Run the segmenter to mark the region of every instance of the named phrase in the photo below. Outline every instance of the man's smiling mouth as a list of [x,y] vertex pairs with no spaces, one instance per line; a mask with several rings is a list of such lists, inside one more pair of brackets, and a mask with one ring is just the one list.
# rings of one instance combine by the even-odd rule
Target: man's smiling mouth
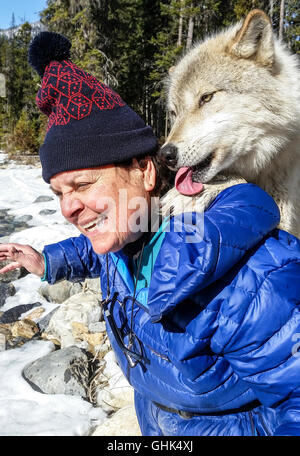
[[78,225],[82,228],[87,232],[90,233],[97,230],[98,229],[102,226],[107,217],[105,214],[101,214],[100,216],[86,224],[82,225]]

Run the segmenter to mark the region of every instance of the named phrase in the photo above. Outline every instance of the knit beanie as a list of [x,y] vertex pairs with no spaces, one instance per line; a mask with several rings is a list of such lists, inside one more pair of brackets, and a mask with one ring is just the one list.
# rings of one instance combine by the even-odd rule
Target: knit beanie
[[98,167],[109,164],[117,164],[132,158],[155,152],[157,148],[157,140],[150,126],[146,126],[144,122],[121,98],[118,94],[91,75],[78,67],[70,59],[70,42],[62,35],[50,32],[42,32],[33,39],[29,49],[29,62],[42,78],[42,84],[38,92],[36,99],[39,109],[48,116],[47,131],[44,142],[39,151],[44,181],[49,183],[52,176],[61,172],[94,167]]

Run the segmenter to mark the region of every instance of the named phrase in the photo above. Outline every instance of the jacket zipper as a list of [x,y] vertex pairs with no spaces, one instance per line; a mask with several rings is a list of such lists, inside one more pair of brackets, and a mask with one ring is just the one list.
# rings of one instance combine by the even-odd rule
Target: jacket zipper
[[250,412],[249,410],[248,414],[250,421],[251,429],[252,433],[252,436],[255,436],[256,435],[255,430],[254,422],[252,414],[251,410]]

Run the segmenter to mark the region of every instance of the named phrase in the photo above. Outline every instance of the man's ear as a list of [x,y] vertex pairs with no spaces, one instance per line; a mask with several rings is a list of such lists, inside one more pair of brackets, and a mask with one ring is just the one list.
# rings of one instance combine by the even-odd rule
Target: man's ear
[[145,168],[143,170],[143,174],[144,186],[146,191],[151,192],[155,188],[156,182],[156,170],[153,162],[151,158],[147,156],[146,160],[147,160]]
[[274,38],[271,21],[267,15],[261,10],[256,9],[249,12],[241,28],[237,33],[229,49],[229,53],[239,58],[251,59],[264,66],[272,66],[274,62]]

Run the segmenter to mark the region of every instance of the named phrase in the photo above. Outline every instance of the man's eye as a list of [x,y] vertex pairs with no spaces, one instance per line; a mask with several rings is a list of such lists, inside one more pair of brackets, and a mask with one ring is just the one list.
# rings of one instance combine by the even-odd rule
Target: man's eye
[[90,183],[78,183],[76,186],[76,190],[83,190],[92,184]]

